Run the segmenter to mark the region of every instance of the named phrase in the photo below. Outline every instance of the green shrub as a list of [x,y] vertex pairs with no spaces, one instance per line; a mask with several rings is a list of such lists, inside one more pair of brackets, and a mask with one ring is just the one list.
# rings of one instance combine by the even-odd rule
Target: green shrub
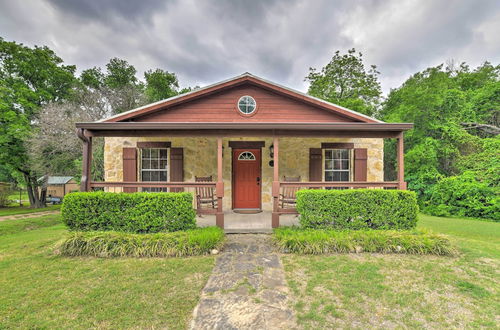
[[195,213],[192,204],[192,195],[188,193],[119,193],[97,192],[80,192],[78,193],[71,193],[65,196],[61,210],[64,223],[72,230],[85,231],[117,231],[139,233],[171,232],[181,230],[196,228]]
[[357,229],[410,229],[416,227],[418,207],[415,193],[409,191],[372,189],[349,189],[347,190],[302,190],[297,192],[297,209],[300,215],[300,225],[305,228]]
[[449,215],[472,217],[492,219],[496,221],[500,221],[500,189],[497,187],[489,187],[486,183],[480,182],[475,179],[475,175],[471,172],[466,172],[459,176],[445,178],[440,181],[433,187],[429,201],[427,201],[424,211],[432,215],[441,216],[451,216]]
[[431,233],[412,230],[413,231],[379,230],[347,230],[343,231],[312,229],[288,228],[278,228],[274,230],[273,241],[280,251],[287,253],[310,254],[345,253],[357,253],[361,252],[382,253],[429,254],[440,255],[452,255],[457,252],[453,247],[448,239],[444,236]]
[[170,233],[139,234],[107,231],[105,232],[72,232],[68,238],[58,247],[59,253],[66,256],[120,257],[173,257],[190,256],[208,254],[213,249],[220,249],[224,240],[224,234],[221,228],[215,227],[208,227]]

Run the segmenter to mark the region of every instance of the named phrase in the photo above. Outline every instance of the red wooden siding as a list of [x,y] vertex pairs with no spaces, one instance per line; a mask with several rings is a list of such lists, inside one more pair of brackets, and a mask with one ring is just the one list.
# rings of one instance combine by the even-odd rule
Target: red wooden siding
[[309,181],[322,181],[323,174],[322,173],[322,149],[320,148],[310,148],[309,151]]
[[[247,85],[235,87],[212,95],[206,96],[201,99],[191,101],[146,115],[134,118],[134,121],[143,122],[354,122],[355,120],[340,115],[270,91],[263,88],[247,84]],[[257,109],[252,116],[241,116],[237,107],[237,103],[240,97],[246,95],[250,95],[257,101]]]
[[365,148],[361,148],[357,149],[354,149],[354,181],[367,181],[367,149]]
[[[184,157],[183,148],[170,148],[170,181],[175,182],[184,182],[184,176],[183,161]],[[183,188],[171,188],[171,192],[179,192],[183,191]]]
[[[136,182],[137,180],[137,148],[123,148],[123,181]],[[123,190],[125,192],[137,192],[137,188],[124,187]]]

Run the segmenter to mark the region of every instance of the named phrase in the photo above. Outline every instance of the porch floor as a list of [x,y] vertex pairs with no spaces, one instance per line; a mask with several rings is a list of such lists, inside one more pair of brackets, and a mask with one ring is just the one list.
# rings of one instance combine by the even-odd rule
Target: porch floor
[[[248,214],[236,213],[232,211],[224,211],[224,231],[227,233],[271,233],[272,231],[271,220],[272,212],[268,211],[264,211],[260,213],[252,214]],[[203,215],[201,216],[197,216],[196,220],[199,227],[215,226],[216,224],[215,215]],[[297,215],[293,214],[284,214],[280,216],[280,226],[291,226],[299,224]]]

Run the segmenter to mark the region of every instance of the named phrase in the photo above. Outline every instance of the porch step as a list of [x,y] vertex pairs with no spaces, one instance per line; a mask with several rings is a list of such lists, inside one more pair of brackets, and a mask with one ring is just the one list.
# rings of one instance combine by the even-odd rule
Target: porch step
[[249,228],[243,229],[224,229],[225,234],[270,234],[273,232],[271,228]]

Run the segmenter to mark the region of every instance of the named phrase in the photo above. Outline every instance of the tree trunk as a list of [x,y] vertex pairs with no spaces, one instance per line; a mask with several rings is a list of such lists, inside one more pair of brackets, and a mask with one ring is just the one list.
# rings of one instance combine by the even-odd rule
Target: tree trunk
[[24,175],[27,187],[27,191],[30,203],[30,208],[41,208],[46,207],[46,197],[44,192],[43,194],[43,189],[38,190],[38,183],[36,179],[26,173],[24,173]]

